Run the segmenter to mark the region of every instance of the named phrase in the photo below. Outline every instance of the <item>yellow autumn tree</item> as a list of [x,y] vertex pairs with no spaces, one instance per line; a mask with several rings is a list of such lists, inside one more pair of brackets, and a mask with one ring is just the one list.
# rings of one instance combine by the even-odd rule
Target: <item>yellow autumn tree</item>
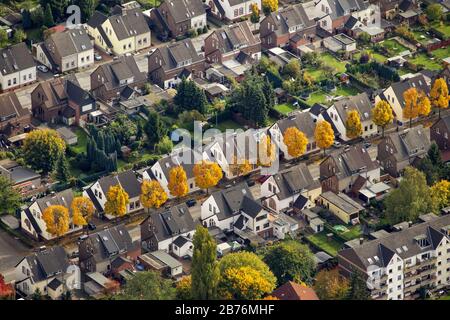
[[439,78],[434,81],[434,82],[432,87],[430,93],[431,102],[433,107],[438,108],[439,112],[439,119],[440,117],[440,113],[441,109],[445,109],[448,108],[449,102],[449,94],[448,87],[446,82],[444,78]]
[[167,194],[162,187],[158,181],[154,180],[143,180],[141,187],[141,194],[140,199],[143,206],[148,209],[152,208],[156,209],[160,207],[166,202],[168,198]]
[[175,197],[181,197],[185,195],[189,192],[189,188],[187,180],[187,176],[185,171],[182,166],[176,166],[169,171],[169,177],[168,188],[170,192],[171,195]]
[[285,130],[283,137],[283,142],[287,147],[288,153],[290,156],[295,158],[300,156],[305,153],[307,144],[308,144],[308,140],[305,134],[295,127],[290,127]]
[[240,300],[250,300],[261,299],[265,295],[273,291],[275,287],[274,283],[269,282],[266,278],[262,276],[260,272],[249,266],[243,266],[239,267],[232,267],[225,270],[222,276],[221,283],[221,292],[223,296],[229,297]]
[[382,128],[382,135],[384,138],[384,131],[386,126],[393,121],[394,117],[392,108],[390,104],[386,101],[384,100],[380,100],[375,106],[372,111],[373,121],[376,125]]
[[316,280],[313,288],[318,296],[322,300],[341,300],[345,298],[350,288],[350,284],[349,280],[340,275],[338,269],[328,270],[324,269],[319,272],[316,276]]
[[318,147],[324,150],[324,155],[326,150],[326,149],[330,147],[333,143],[335,138],[333,129],[328,121],[322,120],[317,122],[314,134],[315,140]]
[[240,160],[235,156],[234,155],[233,160],[233,161],[230,165],[230,169],[232,174],[238,176],[246,175],[247,174],[252,171],[253,167],[249,160],[245,159],[240,159]]
[[84,226],[88,224],[92,217],[95,211],[95,208],[92,202],[89,198],[83,196],[79,196],[74,198],[71,205],[73,224],[79,226]]
[[70,225],[69,216],[69,212],[67,208],[63,206],[59,205],[51,205],[46,208],[43,213],[42,216],[47,228],[47,232],[54,236],[59,237],[65,234],[69,229],[69,223]]
[[403,109],[403,117],[407,119],[409,119],[410,125],[411,128],[412,124],[412,119],[418,118],[419,112],[418,104],[419,100],[419,94],[416,88],[411,88],[405,91],[404,90],[403,96],[405,101],[405,105]]
[[127,206],[129,202],[129,196],[125,190],[119,185],[115,185],[110,187],[108,191],[106,196],[107,200],[105,204],[105,208],[104,210],[107,214],[118,217],[124,216],[127,212]]
[[270,12],[274,12],[278,11],[278,0],[263,0],[262,3],[263,10],[266,15],[270,14]]
[[429,99],[426,94],[422,91],[419,93],[418,106],[418,115],[421,116],[428,116],[431,111],[431,103]]
[[433,205],[435,206],[435,212],[437,212],[441,209],[448,206],[450,203],[450,182],[446,180],[441,180],[433,185],[430,189],[431,196],[433,201]]
[[347,113],[347,118],[345,124],[347,137],[351,139],[354,139],[362,135],[363,131],[362,125],[361,123],[360,116],[357,110],[352,110]]
[[209,188],[215,186],[222,179],[223,175],[222,171],[220,167],[217,163],[209,161],[203,160],[194,165],[193,169],[193,173],[195,178],[195,183],[202,189],[206,189],[207,193]]
[[257,155],[258,159],[257,162],[259,166],[267,167],[271,167],[272,163],[276,158],[276,148],[275,144],[273,144],[269,135],[266,135],[266,137],[261,139],[261,140],[258,144],[257,148],[258,153]]
[[189,276],[185,276],[180,279],[176,284],[176,295],[177,299],[182,300],[188,300],[192,299],[192,293],[191,295],[192,287],[192,279],[190,275]]

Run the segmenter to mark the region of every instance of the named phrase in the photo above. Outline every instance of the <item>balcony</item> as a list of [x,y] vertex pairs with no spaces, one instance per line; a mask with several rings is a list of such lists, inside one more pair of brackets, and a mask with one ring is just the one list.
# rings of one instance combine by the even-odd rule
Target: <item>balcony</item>
[[430,257],[429,259],[419,260],[417,260],[416,264],[405,267],[405,270],[404,268],[405,273],[411,270],[430,265],[434,265],[436,262],[437,258],[435,257]]

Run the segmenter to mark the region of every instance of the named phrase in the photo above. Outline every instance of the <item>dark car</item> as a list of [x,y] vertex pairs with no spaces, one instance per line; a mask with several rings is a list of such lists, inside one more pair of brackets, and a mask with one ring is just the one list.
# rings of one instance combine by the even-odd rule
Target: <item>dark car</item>
[[255,185],[255,181],[253,180],[247,180],[247,183],[248,187],[251,187]]
[[159,32],[157,36],[158,40],[159,40],[163,42],[167,42],[169,40],[169,36],[168,32],[161,32],[160,34]]
[[89,230],[91,230],[91,231],[96,229],[96,225],[92,223],[88,223],[88,225],[87,225]]
[[186,200],[186,205],[189,207],[191,207],[195,205],[196,205],[197,201],[195,199],[191,199],[187,201]]
[[364,142],[364,147],[367,149],[371,147],[371,143],[367,142],[365,144]]
[[258,177],[258,182],[262,184],[263,183],[271,176],[269,175],[265,175],[261,176],[259,179]]

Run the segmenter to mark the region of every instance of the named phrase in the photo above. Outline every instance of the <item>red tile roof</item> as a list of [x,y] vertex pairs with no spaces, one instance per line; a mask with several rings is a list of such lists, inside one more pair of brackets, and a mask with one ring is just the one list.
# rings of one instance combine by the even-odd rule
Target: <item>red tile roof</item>
[[314,290],[311,288],[296,283],[291,281],[289,281],[278,288],[274,291],[273,291],[271,295],[281,300],[319,300]]

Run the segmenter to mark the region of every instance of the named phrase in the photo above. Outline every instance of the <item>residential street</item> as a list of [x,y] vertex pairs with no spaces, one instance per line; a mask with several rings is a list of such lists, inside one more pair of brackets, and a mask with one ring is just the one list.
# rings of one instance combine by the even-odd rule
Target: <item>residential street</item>
[[4,230],[0,228],[0,274],[4,275],[8,282],[8,277],[12,276],[13,269],[16,264],[25,256],[29,254],[33,250],[28,248],[19,240],[15,239],[11,236]]

